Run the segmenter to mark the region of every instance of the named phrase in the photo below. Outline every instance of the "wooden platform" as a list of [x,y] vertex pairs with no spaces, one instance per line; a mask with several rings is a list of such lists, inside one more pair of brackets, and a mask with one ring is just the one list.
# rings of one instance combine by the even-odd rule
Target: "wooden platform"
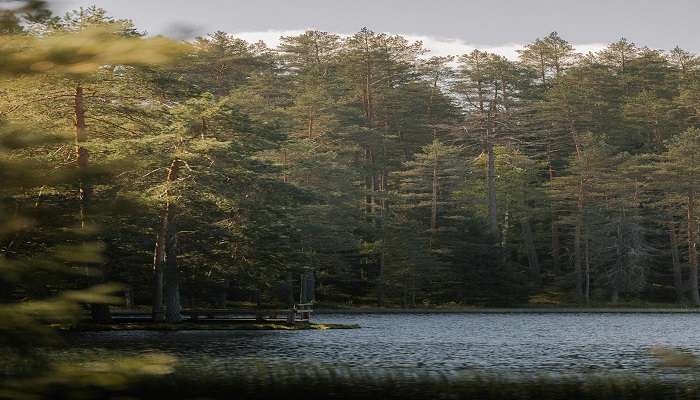
[[[297,305],[292,310],[288,309],[185,309],[180,312],[184,320],[195,321],[204,320],[212,322],[218,321],[223,322],[227,321],[232,322],[236,321],[245,322],[261,321],[270,322],[290,322],[290,313],[294,312],[293,322],[310,322],[313,311],[308,303],[303,305]],[[152,319],[152,311],[128,310],[112,311],[112,319],[117,322],[138,322]]]

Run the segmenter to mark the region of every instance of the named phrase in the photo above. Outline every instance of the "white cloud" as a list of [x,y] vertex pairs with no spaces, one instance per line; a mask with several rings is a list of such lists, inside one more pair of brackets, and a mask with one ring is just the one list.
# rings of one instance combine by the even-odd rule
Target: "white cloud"
[[280,44],[280,38],[283,36],[295,36],[303,33],[307,30],[281,30],[279,31],[267,31],[245,32],[237,32],[231,34],[234,36],[252,43],[262,41],[267,44],[268,47],[275,48]]
[[436,56],[459,55],[466,54],[476,49],[493,53],[503,56],[510,59],[517,59],[517,50],[523,48],[522,44],[510,43],[494,46],[471,44],[467,43],[460,39],[438,38],[429,36],[406,34],[405,38],[412,41],[421,41],[425,47],[431,51],[429,54]]
[[[524,44],[514,43],[508,43],[496,46],[472,44],[466,42],[460,39],[440,38],[425,35],[405,34],[400,34],[410,41],[421,41],[424,45],[430,51],[429,55],[437,56],[460,55],[468,53],[476,49],[501,55],[509,59],[514,60],[518,57],[517,50],[522,49]],[[270,48],[275,48],[279,45],[281,36],[294,36],[302,33],[306,30],[282,30],[276,31],[238,32],[232,34],[249,42],[264,41]],[[606,44],[598,43],[590,43],[586,44],[574,44],[575,50],[580,53],[596,52],[606,47]],[[339,34],[342,36],[347,36],[347,34]]]

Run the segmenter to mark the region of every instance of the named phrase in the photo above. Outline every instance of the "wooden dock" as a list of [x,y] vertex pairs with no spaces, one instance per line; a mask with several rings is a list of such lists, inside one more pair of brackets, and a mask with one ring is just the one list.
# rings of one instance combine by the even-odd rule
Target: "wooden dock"
[[[310,322],[313,312],[312,303],[296,304],[290,309],[185,309],[180,312],[184,321],[230,322],[287,322],[291,323],[298,322]],[[141,322],[153,319],[151,311],[137,310],[120,310],[112,312],[112,319],[116,322]]]

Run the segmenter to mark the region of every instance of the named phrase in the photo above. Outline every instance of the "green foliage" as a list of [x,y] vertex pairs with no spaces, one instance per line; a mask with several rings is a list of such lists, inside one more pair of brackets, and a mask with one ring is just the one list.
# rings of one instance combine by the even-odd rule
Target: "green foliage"
[[[0,49],[0,71],[13,78],[2,82],[0,158],[6,243],[4,252],[17,258],[42,259],[47,271],[24,282],[21,294],[32,298],[83,286],[97,277],[82,275],[79,284],[60,278],[54,287],[43,287],[56,265],[74,263],[73,274],[93,264],[107,280],[123,283],[138,305],[151,302],[153,253],[164,225],[176,227],[170,234],[183,304],[224,304],[228,301],[293,303],[297,277],[309,267],[315,272],[319,301],[350,304],[375,303],[403,306],[440,303],[515,304],[549,291],[573,294],[585,286],[589,300],[645,297],[654,286],[671,286],[670,253],[665,227],[686,218],[685,197],[694,184],[700,66],[696,56],[677,48],[668,53],[646,49],[623,38],[597,54],[576,55],[573,46],[554,32],[525,46],[517,62],[481,50],[455,57],[430,57],[421,43],[365,29],[346,37],[316,30],[283,39],[276,50],[217,31],[187,44],[141,34],[131,21],[113,18],[95,6],[52,18],[35,2],[28,2],[12,12],[4,11]],[[89,154],[89,166],[76,169],[76,150],[71,142],[84,135],[78,146]],[[76,197],[87,184],[91,197],[87,208]],[[676,246],[684,278],[686,246]],[[687,227],[678,230],[677,243],[687,243]],[[82,115],[75,104],[81,89]],[[79,113],[85,125],[77,129]]]
[[[174,361],[160,356],[78,367],[46,361],[42,349],[60,343],[54,327],[75,324],[90,304],[93,317],[109,317],[107,304],[152,305],[163,295],[176,320],[179,306],[224,306],[232,302],[284,305],[297,302],[299,275],[314,273],[319,303],[415,307],[454,303],[466,305],[519,305],[560,292],[562,301],[668,301],[689,298],[697,304],[697,186],[700,170],[695,156],[700,152],[700,63],[695,55],[677,48],[668,53],[642,48],[623,38],[597,54],[575,55],[572,45],[554,32],[524,47],[517,62],[479,50],[456,57],[430,57],[421,43],[365,29],[346,37],[316,30],[283,39],[276,50],[217,32],[187,44],[141,34],[131,21],[111,18],[106,11],[93,6],[53,18],[41,1],[20,1],[0,10],[0,212],[0,347],[4,360],[0,397],[46,393],[46,387],[94,386],[119,391],[138,376],[170,374]],[[159,290],[160,272],[164,270],[166,291]]]
[[[69,145],[62,134],[46,133],[45,127],[31,118],[20,119],[21,125],[4,115],[0,120],[0,233],[0,289],[2,293],[0,308],[0,352],[2,356],[2,374],[0,380],[0,397],[15,398],[42,396],[54,385],[68,383],[74,386],[77,394],[87,387],[118,387],[136,376],[168,373],[172,360],[153,357],[149,360],[138,357],[114,363],[103,361],[86,368],[77,368],[73,365],[49,362],[44,349],[61,341],[54,328],[72,324],[81,318],[84,304],[115,304],[120,300],[115,295],[123,288],[116,284],[105,284],[71,291],[70,281],[81,282],[99,272],[91,266],[104,264],[104,243],[98,240],[88,240],[94,232],[87,226],[75,231],[73,211],[52,201],[77,181],[95,180],[104,185],[108,175],[88,168],[70,171],[58,167],[42,154]],[[146,51],[157,54],[146,57],[143,51],[154,43],[116,39],[104,31],[92,30],[78,33],[71,37],[60,35],[41,39],[6,30],[0,38],[2,58],[0,74],[13,77],[21,73],[20,79],[41,81],[45,74],[61,73],[75,77],[100,68],[105,63],[118,61],[115,51],[121,54],[120,61],[138,64],[158,60],[159,50],[152,47]],[[42,2],[20,2],[20,8],[2,13],[26,13],[22,19],[36,21],[44,17]],[[96,48],[99,40],[106,47]]]

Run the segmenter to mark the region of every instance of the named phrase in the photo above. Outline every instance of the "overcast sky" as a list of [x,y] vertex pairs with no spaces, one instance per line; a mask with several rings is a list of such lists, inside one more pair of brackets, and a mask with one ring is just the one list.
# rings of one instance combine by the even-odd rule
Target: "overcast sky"
[[700,0],[392,0],[69,0],[54,0],[54,7],[57,12],[94,4],[106,9],[115,17],[132,19],[139,28],[153,34],[182,32],[185,27],[191,35],[222,30],[253,41],[262,40],[274,47],[280,34],[293,34],[310,28],[339,33],[352,33],[365,26],[375,31],[404,34],[411,39],[420,40],[437,55],[463,53],[475,48],[492,50],[511,57],[520,45],[554,31],[577,46],[578,51],[597,50],[609,42],[624,36],[638,44],[667,50],[677,45],[700,54],[700,29],[696,28],[700,14]]

